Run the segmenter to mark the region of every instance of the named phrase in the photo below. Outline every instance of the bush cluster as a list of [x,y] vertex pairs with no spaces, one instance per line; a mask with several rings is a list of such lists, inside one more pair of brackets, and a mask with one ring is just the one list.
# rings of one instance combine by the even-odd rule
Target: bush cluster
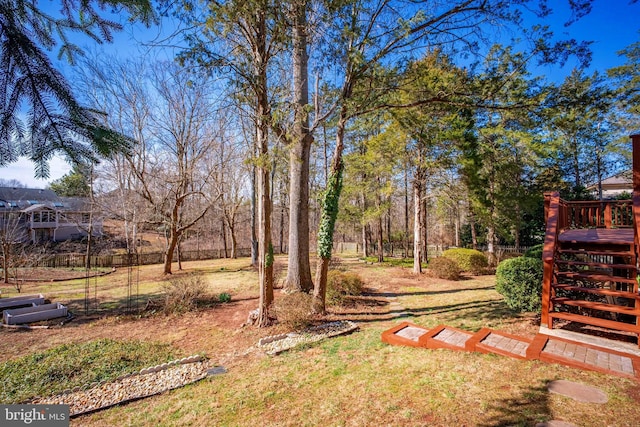
[[449,249],[443,252],[442,257],[450,259],[456,262],[456,263],[461,270],[466,272],[470,272],[475,275],[481,274],[486,267],[488,267],[488,258],[481,252],[473,249],[457,248]]
[[291,330],[298,330],[303,329],[311,324],[312,320],[311,307],[312,296],[304,292],[297,292],[289,294],[283,294],[273,302],[273,308],[274,314],[279,323]]
[[543,245],[544,244],[541,244],[533,246],[526,251],[523,255],[525,257],[533,258],[542,259]]
[[543,270],[543,263],[541,259],[529,257],[519,257],[502,261],[498,266],[496,273],[496,290],[504,296],[507,306],[513,310],[520,311],[540,312],[541,308],[541,301]]
[[164,302],[163,309],[166,314],[180,314],[197,309],[200,302],[204,301],[206,297],[207,286],[202,277],[195,275],[189,275],[191,276],[175,277],[168,282],[164,283],[162,287],[162,293],[164,297]]
[[441,256],[434,258],[429,261],[428,267],[432,275],[436,277],[441,279],[452,280],[458,280],[460,277],[460,268],[456,262],[452,259]]
[[329,270],[327,278],[327,292],[326,299],[329,304],[340,305],[345,297],[361,295],[364,287],[364,282],[357,274],[349,272],[345,272],[337,270]]

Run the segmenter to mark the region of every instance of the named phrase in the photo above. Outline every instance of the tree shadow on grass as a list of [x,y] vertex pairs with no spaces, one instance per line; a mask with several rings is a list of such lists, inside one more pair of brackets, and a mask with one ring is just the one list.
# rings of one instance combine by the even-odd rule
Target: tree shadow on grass
[[382,297],[389,298],[405,296],[428,296],[448,294],[457,293],[468,291],[475,291],[495,289],[495,286],[486,286],[484,287],[460,288],[447,290],[433,291],[402,292],[375,292],[375,291],[363,293],[363,295],[371,296],[376,297]]
[[[434,315],[450,313],[458,313],[451,317],[449,321],[466,320],[483,320],[487,321],[508,318],[518,317],[518,315],[509,309],[502,301],[490,300],[482,300],[480,301],[472,301],[453,304],[419,308],[403,308],[393,309],[383,313],[373,313],[365,311],[342,313],[332,313],[332,317],[338,318],[341,320],[351,320],[361,323],[365,323],[389,320],[400,317],[408,318],[429,315]],[[359,317],[366,316],[366,318]]]
[[487,406],[486,411],[492,415],[484,422],[477,425],[480,427],[521,426],[534,426],[540,423],[550,420],[552,416],[549,403],[549,393],[547,389],[547,382],[541,386],[536,387],[530,386],[518,395],[499,400]]
[[[126,296],[118,298],[104,297],[98,296],[97,302],[94,296],[88,299],[88,310],[85,309],[85,299],[75,299],[64,302],[73,316],[72,320],[65,323],[65,327],[77,327],[105,317],[110,317],[114,318],[132,316],[136,318],[140,316],[144,317],[148,316],[161,318],[174,315],[180,315],[180,313],[163,313],[162,301],[163,297],[159,294],[142,294],[134,295],[130,298]],[[189,311],[196,311],[216,310],[216,308],[241,306],[243,302],[253,300],[258,301],[258,297],[249,297],[233,298],[228,302],[219,302],[215,297],[209,296],[199,302],[197,308]],[[53,324],[59,324],[60,320],[52,319]]]

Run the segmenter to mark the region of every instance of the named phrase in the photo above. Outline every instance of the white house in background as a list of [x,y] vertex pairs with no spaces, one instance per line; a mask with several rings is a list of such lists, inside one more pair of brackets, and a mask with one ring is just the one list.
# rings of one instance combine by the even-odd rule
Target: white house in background
[[[633,177],[632,170],[627,170],[607,178],[602,181],[602,185],[603,197],[604,199],[616,197],[618,195],[622,193],[633,193]],[[598,198],[598,183],[587,186],[587,190],[592,192]]]
[[58,242],[68,240],[80,239],[87,236],[91,228],[93,236],[101,236],[103,232],[103,218],[97,211],[92,214],[90,201],[86,198],[79,198],[59,197],[51,190],[5,187],[0,187],[0,231],[11,231],[17,240],[35,243],[50,241]]

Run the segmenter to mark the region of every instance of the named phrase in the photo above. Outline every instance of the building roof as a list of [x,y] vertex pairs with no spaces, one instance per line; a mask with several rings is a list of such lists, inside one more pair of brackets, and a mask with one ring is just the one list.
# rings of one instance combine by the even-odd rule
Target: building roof
[[46,208],[61,211],[83,211],[88,209],[88,198],[72,197],[59,197],[54,191],[47,189],[38,189],[11,187],[0,187],[0,211],[13,210],[20,210],[25,212],[29,212],[35,210],[40,210]]
[[[53,190],[41,189],[19,188],[15,187],[0,187],[0,201],[18,203],[18,207],[23,208],[39,203],[45,203],[59,201],[59,198]],[[37,203],[31,203],[28,201],[34,201]]]
[[[626,170],[617,174],[602,180],[602,186],[603,190],[611,189],[615,189],[633,191],[633,174],[632,170]],[[588,190],[597,190],[599,184],[595,183],[587,187]]]
[[22,208],[22,212],[28,213],[29,212],[45,210],[53,210],[53,209],[43,204],[35,204],[23,209]]

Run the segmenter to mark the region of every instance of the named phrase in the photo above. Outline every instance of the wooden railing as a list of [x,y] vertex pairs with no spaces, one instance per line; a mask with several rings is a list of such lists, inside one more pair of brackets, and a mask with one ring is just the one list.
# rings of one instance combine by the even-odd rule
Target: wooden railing
[[559,203],[560,209],[559,215],[562,229],[571,228],[633,228],[633,204],[632,200],[581,201],[574,201],[570,202],[560,199]]

